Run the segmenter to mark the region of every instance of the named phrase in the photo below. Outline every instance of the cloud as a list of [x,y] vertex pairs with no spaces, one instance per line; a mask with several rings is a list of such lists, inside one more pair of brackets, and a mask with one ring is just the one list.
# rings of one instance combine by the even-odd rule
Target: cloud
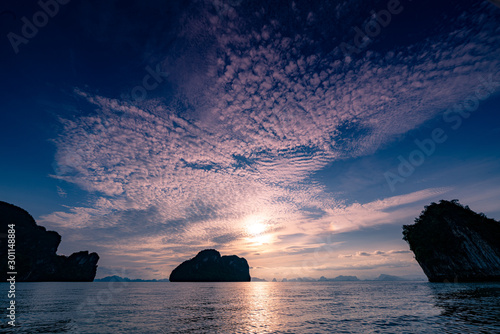
[[[449,189],[428,189],[362,204],[345,205],[343,200],[326,191],[324,185],[311,178],[314,173],[342,159],[371,154],[398,136],[418,127],[470,93],[472,81],[493,72],[500,64],[496,46],[500,43],[500,27],[481,21],[481,14],[462,17],[443,34],[426,38],[407,46],[398,46],[384,53],[369,51],[359,58],[346,62],[338,45],[326,50],[319,50],[317,37],[307,31],[291,33],[279,19],[268,19],[263,8],[245,20],[239,15],[237,6],[215,14],[203,7],[183,19],[178,41],[174,42],[170,53],[164,55],[163,69],[172,75],[168,78],[177,89],[175,97],[170,100],[152,99],[133,105],[128,102],[78,90],[74,93],[94,107],[94,112],[70,119],[61,119],[62,131],[55,140],[57,169],[54,178],[77,185],[89,193],[88,204],[40,217],[43,223],[78,232],[91,239],[87,231],[99,232],[98,241],[129,240],[128,247],[177,250],[207,246],[239,247],[260,243],[248,233],[248,225],[264,224],[271,239],[263,243],[296,242],[328,231],[343,232],[380,224],[392,223],[415,214],[407,205],[446,193]],[[301,13],[296,7],[289,9],[305,19],[304,24],[313,24],[318,12]],[[287,248],[296,253],[311,251],[315,247]]]
[[392,261],[390,262],[383,262],[367,264],[359,264],[345,265],[333,266],[314,268],[315,271],[326,271],[347,270],[371,270],[381,268],[405,268],[410,267],[415,265],[415,263],[406,261]]
[[370,256],[373,255],[365,252],[364,252],[360,252],[356,255],[361,256]]
[[363,204],[359,203],[355,203],[345,206],[340,206],[328,212],[327,218],[330,222],[330,230],[334,231],[338,233],[351,231],[377,225],[403,222],[419,213],[422,207],[415,205],[422,200],[435,199],[449,192],[452,188],[430,188],[424,190],[418,191],[408,194],[391,197]]
[[389,254],[404,254],[411,253],[411,251],[407,250],[392,250],[387,253]]
[[285,240],[287,241],[292,240],[296,240],[305,237],[307,237],[307,234],[303,233],[296,233],[294,234],[278,235],[278,239],[281,240]]
[[338,257],[341,258],[364,257],[377,256],[387,256],[395,254],[407,254],[412,252],[408,250],[395,250],[385,251],[375,250],[377,251],[369,252],[363,251],[359,251],[354,254],[339,254]]

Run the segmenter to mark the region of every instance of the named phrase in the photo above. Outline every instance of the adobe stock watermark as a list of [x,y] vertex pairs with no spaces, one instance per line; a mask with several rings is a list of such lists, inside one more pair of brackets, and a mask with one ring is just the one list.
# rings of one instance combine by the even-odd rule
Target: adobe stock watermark
[[158,63],[154,69],[149,65],[145,67],[147,74],[143,78],[140,84],[133,87],[130,91],[130,93],[124,93],[119,96],[123,99],[130,100],[133,102],[139,102],[143,101],[147,98],[148,92],[155,90],[162,83],[169,77],[169,73],[162,71],[161,67],[161,63]]
[[36,37],[40,29],[46,26],[51,18],[55,17],[59,12],[60,6],[68,4],[71,0],[41,0],[37,2],[40,10],[34,13],[30,21],[25,15],[20,19],[23,23],[19,34],[11,31],[6,35],[12,47],[15,54],[19,54],[19,47],[24,44],[25,45],[29,43],[29,41]]
[[7,318],[9,319],[8,324],[13,327],[17,326],[16,325],[16,277],[17,273],[16,264],[16,227],[14,223],[8,225],[8,239],[7,248],[8,252],[7,261],[7,274],[9,278],[7,278],[7,282],[9,282],[9,289],[7,295],[9,299],[7,310]]
[[354,53],[358,54],[370,44],[373,42],[373,38],[377,37],[382,31],[385,28],[391,23],[393,16],[401,13],[404,9],[399,0],[389,0],[387,4],[386,9],[382,9],[377,12],[373,10],[371,12],[371,19],[364,24],[363,28],[357,27],[353,28],[356,33],[354,36],[351,44],[344,42],[340,43],[340,47],[345,56],[350,56]]
[[[444,143],[449,137],[442,128],[434,128],[429,137],[422,140],[415,140],[414,143],[417,148],[412,151],[405,157],[401,155],[398,156],[399,164],[396,172],[386,171],[384,176],[392,192],[395,192],[395,186],[399,183],[404,183],[415,171],[419,167],[424,163],[427,158],[434,154],[438,145]],[[498,77],[500,73],[497,73],[495,77],[492,73],[486,78],[480,76],[480,83],[476,88],[472,94],[443,113],[443,119],[445,123],[449,123],[452,130],[458,130],[463,123],[463,120],[469,118],[472,112],[477,110],[481,101],[485,100],[500,87],[500,81],[493,81]]]

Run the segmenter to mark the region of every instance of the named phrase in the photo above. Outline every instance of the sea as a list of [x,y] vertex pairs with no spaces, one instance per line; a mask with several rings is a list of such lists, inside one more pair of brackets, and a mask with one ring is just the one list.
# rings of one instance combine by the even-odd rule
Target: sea
[[[2,312],[0,333],[224,333],[414,333],[500,333],[500,283],[436,283],[403,281],[389,282],[361,281],[356,282],[252,282],[230,283],[188,283],[104,282],[82,283],[17,283],[15,298],[8,298],[9,284],[0,283]],[[15,328],[8,324],[9,302],[15,299]]]

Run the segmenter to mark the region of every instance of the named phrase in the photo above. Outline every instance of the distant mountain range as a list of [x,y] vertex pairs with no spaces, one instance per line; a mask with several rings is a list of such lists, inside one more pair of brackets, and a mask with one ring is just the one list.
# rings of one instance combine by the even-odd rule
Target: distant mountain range
[[[327,278],[322,275],[319,279],[315,279],[310,277],[301,277],[288,279],[284,277],[281,282],[327,282],[338,281],[336,282],[345,281],[413,281],[420,281],[424,280],[423,278],[414,276],[404,277],[382,274],[377,277],[370,279],[365,279],[361,280],[356,276],[347,276],[341,275],[334,278]],[[93,280],[96,282],[169,282],[169,280],[165,278],[166,279],[130,279],[126,277],[125,278],[115,275]],[[269,282],[265,279],[256,277],[252,277],[251,280],[253,282]],[[279,282],[276,278],[273,278],[272,282]]]
[[251,277],[251,281],[254,282],[267,282],[267,281],[266,279],[262,279],[257,277]]
[[[424,281],[424,277],[408,275],[404,277],[382,274],[375,278],[364,279],[362,280],[355,276],[347,276],[341,275],[334,278],[327,278],[322,276],[318,279],[307,277],[302,277],[290,279],[284,278],[280,282],[313,282],[318,281],[322,282],[341,281]],[[273,278],[272,282],[278,282],[277,278]]]
[[109,276],[99,279],[94,279],[94,282],[169,282],[169,280],[165,278],[166,279],[158,279],[160,280],[154,279],[150,280],[138,279],[130,279],[126,277],[124,278],[119,276],[113,275],[115,276]]
[[406,281],[409,280],[401,277],[389,275],[383,274],[380,275],[380,276],[372,280],[377,281]]
[[359,279],[355,276],[347,276],[341,275],[334,278],[329,279],[325,277],[324,276],[320,277],[319,281],[359,281]]

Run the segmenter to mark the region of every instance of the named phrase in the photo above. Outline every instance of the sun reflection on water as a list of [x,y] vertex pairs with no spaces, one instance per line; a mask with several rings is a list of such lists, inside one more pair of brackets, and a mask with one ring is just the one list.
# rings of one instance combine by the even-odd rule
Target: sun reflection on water
[[279,313],[276,311],[280,308],[276,304],[277,300],[275,294],[273,283],[267,282],[252,282],[245,286],[247,299],[246,298],[248,322],[246,322],[247,326],[243,332],[250,333],[268,333],[277,331],[280,327],[280,320]]

